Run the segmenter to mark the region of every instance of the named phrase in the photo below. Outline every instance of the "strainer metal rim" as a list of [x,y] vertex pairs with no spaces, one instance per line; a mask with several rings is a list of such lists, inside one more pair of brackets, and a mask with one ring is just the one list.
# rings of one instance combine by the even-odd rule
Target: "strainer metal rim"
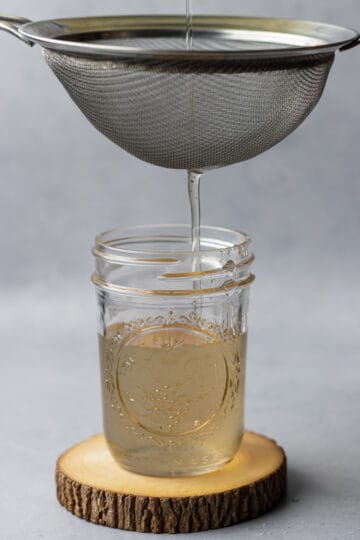
[[[279,47],[259,49],[223,50],[194,50],[190,51],[175,49],[148,49],[86,42],[86,35],[107,37],[114,32],[122,32],[125,38],[131,32],[133,36],[142,35],[158,37],[164,31],[171,37],[185,36],[185,20],[183,16],[158,15],[121,16],[65,18],[26,23],[19,28],[19,32],[24,38],[45,48],[64,52],[97,57],[141,58],[191,60],[215,60],[281,58],[328,53],[358,42],[360,34],[354,30],[333,25],[293,19],[229,16],[195,16],[193,20],[195,32],[208,33],[210,37],[233,38],[242,34],[242,39],[249,39],[262,36],[267,38],[267,42],[279,44]],[[295,46],[288,41],[296,41]]]

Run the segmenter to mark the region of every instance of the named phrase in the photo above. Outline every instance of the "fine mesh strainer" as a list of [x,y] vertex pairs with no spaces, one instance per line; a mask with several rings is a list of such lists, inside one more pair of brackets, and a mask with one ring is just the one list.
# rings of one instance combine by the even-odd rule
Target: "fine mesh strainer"
[[52,20],[33,23],[23,19],[0,17],[0,27],[16,35],[29,44],[39,43],[42,47],[46,61],[82,112],[98,130],[115,143],[140,159],[163,167],[193,170],[204,170],[228,165],[254,157],[280,142],[303,122],[320,99],[337,50],[343,50],[359,44],[359,34],[351,30],[324,24],[282,19],[202,16],[193,18],[193,49],[186,50],[185,30],[187,24],[182,16],[127,16]]

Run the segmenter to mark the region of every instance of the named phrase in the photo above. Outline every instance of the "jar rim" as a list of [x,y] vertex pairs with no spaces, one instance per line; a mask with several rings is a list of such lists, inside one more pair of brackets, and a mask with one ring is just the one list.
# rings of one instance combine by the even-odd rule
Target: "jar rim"
[[96,259],[96,270],[91,279],[100,290],[141,297],[158,295],[165,296],[200,296],[226,293],[235,288],[246,287],[255,279],[249,269],[255,259],[250,249],[251,239],[249,235],[240,231],[204,225],[201,229],[201,249],[195,256],[192,247],[191,229],[189,225],[162,224],[160,225],[136,226],[111,229],[97,236],[93,253]]
[[[154,225],[141,225],[113,228],[101,233],[96,236],[93,251],[94,256],[114,262],[133,261],[144,264],[165,264],[178,263],[178,256],[192,256],[191,231],[190,225],[174,224],[156,224]],[[240,230],[211,226],[201,226],[201,258],[218,253],[229,254],[235,249],[242,249],[245,253],[252,243],[251,237],[246,233]],[[172,241],[187,248],[168,248]],[[164,242],[165,248],[159,249],[159,242]],[[156,248],[148,248],[155,243],[158,243]]]

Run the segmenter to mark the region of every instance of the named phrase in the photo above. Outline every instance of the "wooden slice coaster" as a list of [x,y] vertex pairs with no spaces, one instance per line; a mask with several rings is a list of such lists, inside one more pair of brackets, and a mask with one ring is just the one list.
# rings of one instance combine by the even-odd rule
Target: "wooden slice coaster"
[[258,516],[272,509],[280,502],[286,491],[286,458],[283,450],[273,441],[261,435],[246,431],[241,448],[233,461],[217,471],[194,477],[165,478],[142,476],[127,471],[119,467],[110,454],[103,435],[98,435],[86,440],[66,451],[58,460],[56,474],[57,494],[59,502],[68,510],[79,517],[97,524],[131,531],[161,533],[183,533],[203,531],[229,526]]

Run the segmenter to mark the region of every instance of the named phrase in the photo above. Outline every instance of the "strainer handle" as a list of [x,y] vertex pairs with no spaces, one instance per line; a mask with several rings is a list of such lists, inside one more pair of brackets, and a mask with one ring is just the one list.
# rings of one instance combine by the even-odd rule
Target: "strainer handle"
[[14,16],[6,16],[0,15],[0,29],[12,34],[30,46],[35,44],[22,35],[19,29],[23,25],[31,21],[25,18]]
[[354,40],[346,45],[340,48],[341,53],[342,52],[353,48],[360,44],[360,35],[358,35],[358,37]]

